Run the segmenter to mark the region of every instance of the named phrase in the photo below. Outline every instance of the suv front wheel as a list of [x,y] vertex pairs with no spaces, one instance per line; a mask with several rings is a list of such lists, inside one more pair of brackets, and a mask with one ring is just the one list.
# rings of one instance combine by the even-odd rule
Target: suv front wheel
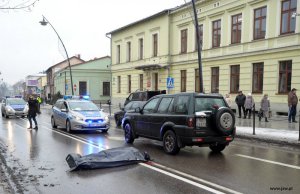
[[125,127],[124,128],[125,139],[126,143],[133,143],[134,141],[133,133],[132,128],[130,124],[131,123],[126,123]]
[[217,153],[220,152],[224,150],[226,146],[225,144],[211,144],[209,147],[212,151],[213,152]]
[[167,154],[171,154],[173,155],[177,154],[180,150],[180,148],[178,146],[177,142],[177,138],[174,132],[170,130],[169,130],[164,134],[163,139],[163,146],[164,150]]

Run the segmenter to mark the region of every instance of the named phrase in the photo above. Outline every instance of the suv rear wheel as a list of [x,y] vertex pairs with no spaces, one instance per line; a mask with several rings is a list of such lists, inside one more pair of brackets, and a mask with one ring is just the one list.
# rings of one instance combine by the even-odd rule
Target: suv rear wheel
[[171,154],[173,155],[177,154],[180,150],[180,148],[178,146],[177,142],[177,138],[174,132],[170,130],[169,130],[164,134],[163,139],[163,146],[164,150],[167,154]]
[[133,133],[132,128],[130,124],[131,123],[126,123],[125,128],[124,126],[124,131],[125,139],[126,143],[133,143],[134,141]]
[[226,146],[225,144],[213,144],[208,147],[213,151],[211,152],[216,152],[216,153],[220,152],[224,150]]

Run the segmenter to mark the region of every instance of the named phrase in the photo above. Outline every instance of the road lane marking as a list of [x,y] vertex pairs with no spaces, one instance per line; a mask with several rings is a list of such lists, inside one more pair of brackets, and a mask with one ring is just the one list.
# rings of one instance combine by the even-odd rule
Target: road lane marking
[[140,164],[146,167],[150,167],[149,166],[153,167],[157,167],[157,169],[162,170],[164,170],[166,172],[172,172],[173,175],[177,174],[182,176],[181,178],[185,177],[189,178],[187,180],[191,179],[195,181],[200,182],[213,187],[221,190],[226,192],[227,193],[237,194],[241,194],[241,193],[230,189],[222,186],[205,180],[194,176],[177,170],[173,169],[157,163],[151,161],[150,164],[144,163],[144,164],[142,163]]
[[245,155],[239,154],[234,154],[237,156],[250,159],[264,162],[278,165],[287,167],[296,169],[300,170],[300,167],[298,166],[291,165],[279,162],[269,160],[258,158]]
[[188,179],[171,173],[167,171],[165,171],[159,168],[157,168],[148,164],[144,163],[139,163],[140,165],[153,170],[161,173],[171,177],[182,181],[188,183],[197,187],[208,191],[216,194],[226,194],[222,192],[209,187],[193,181]]

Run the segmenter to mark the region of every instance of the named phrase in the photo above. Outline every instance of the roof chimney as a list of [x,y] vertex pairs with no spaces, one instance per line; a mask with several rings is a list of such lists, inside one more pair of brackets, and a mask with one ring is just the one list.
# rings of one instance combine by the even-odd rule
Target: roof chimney
[[81,55],[80,54],[76,54],[75,56],[80,59],[81,59]]

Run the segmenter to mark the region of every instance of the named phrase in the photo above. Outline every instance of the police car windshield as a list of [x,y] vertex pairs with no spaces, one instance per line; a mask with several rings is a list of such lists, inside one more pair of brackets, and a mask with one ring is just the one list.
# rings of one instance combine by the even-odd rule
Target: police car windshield
[[83,101],[79,101],[75,102],[70,102],[68,103],[71,110],[78,111],[99,111],[98,107],[93,103],[91,102],[85,101],[87,102]]
[[15,105],[16,104],[21,105],[25,105],[26,103],[23,99],[15,98],[9,98],[8,100],[7,98],[7,103],[11,105]]

